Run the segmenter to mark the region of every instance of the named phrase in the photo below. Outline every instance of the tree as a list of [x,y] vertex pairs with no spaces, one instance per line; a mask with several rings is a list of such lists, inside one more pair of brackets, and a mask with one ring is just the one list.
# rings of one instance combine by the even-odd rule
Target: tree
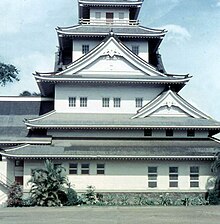
[[18,185],[20,184],[16,182],[12,184],[9,189],[8,193],[7,206],[10,207],[15,207],[22,206],[23,204],[22,195],[23,197],[23,192],[20,185]]
[[0,85],[5,86],[6,84],[6,83],[15,81],[19,81],[19,80],[18,76],[17,76],[19,72],[15,66],[10,64],[5,64],[0,62]]
[[68,186],[69,184],[67,177],[66,178],[65,168],[61,166],[55,166],[51,161],[47,160],[45,162],[45,169],[36,169],[32,170],[31,178],[28,183],[32,183],[31,190],[30,189],[31,198],[36,205],[41,206],[60,206],[64,199],[62,199],[66,196],[67,192],[67,187],[66,189],[65,185]]
[[41,94],[40,93],[32,92],[32,93],[26,90],[24,91],[18,95],[21,96],[41,96]]

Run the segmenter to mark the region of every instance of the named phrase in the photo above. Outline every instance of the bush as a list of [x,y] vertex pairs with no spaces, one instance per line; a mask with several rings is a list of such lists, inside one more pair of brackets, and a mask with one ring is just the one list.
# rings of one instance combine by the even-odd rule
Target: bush
[[67,206],[72,206],[77,205],[79,200],[78,201],[78,197],[77,194],[75,190],[71,188],[69,188],[67,189],[67,193],[66,195],[67,199],[66,203],[63,204]]
[[23,199],[22,201],[23,193],[23,192],[20,185],[18,185],[20,184],[16,182],[12,184],[9,189],[8,194],[7,206],[10,207],[21,207],[23,204]]

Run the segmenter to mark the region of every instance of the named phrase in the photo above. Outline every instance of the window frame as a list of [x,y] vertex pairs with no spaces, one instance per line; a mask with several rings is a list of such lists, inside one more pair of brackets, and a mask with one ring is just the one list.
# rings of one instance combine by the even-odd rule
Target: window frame
[[131,46],[131,50],[135,55],[139,55],[140,52],[139,45],[133,45]]
[[69,175],[78,175],[78,163],[69,163]]
[[173,129],[166,129],[166,136],[169,137],[173,137],[174,136],[174,132]]
[[76,107],[76,97],[69,97],[69,107]]
[[87,107],[88,105],[88,98],[86,97],[80,97],[80,107]]
[[[105,163],[97,163],[96,168],[96,174],[99,175],[105,175]],[[102,167],[99,167],[100,166]]]
[[136,97],[135,100],[135,104],[136,108],[140,108],[143,107],[143,97]]
[[153,132],[152,129],[144,129],[144,136],[149,136],[149,137],[153,135],[152,132]]
[[[200,176],[199,174],[200,168],[199,166],[190,166],[190,188],[197,188],[201,187],[199,186],[200,184],[199,185],[200,180],[199,182]],[[195,171],[191,170],[194,168],[198,169]]]
[[193,129],[188,129],[187,132],[187,137],[195,137],[195,130]]
[[158,180],[158,167],[156,166],[148,166],[148,188],[157,188]]
[[87,44],[83,44],[82,47],[82,54],[87,54],[89,52],[90,46]]
[[81,175],[89,175],[90,173],[90,163],[81,163],[81,172],[80,170]]
[[114,97],[113,100],[113,107],[116,108],[120,108],[121,106],[121,98],[117,97]]
[[108,97],[103,97],[102,100],[102,107],[106,108],[110,107],[110,98]]
[[[178,188],[179,184],[179,167],[175,166],[170,166],[169,169],[169,188]],[[174,169],[174,171],[170,170],[173,169]],[[175,186],[172,186],[173,185]]]

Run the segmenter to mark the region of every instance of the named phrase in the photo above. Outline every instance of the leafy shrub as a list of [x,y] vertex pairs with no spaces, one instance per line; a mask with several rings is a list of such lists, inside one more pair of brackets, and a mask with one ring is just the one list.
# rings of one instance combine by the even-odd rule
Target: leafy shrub
[[22,202],[23,192],[20,185],[18,184],[20,183],[14,182],[10,187],[8,193],[7,206],[10,207],[20,207],[24,204]]
[[78,203],[78,198],[77,194],[75,190],[71,188],[68,188],[67,191],[67,195],[66,193],[67,200],[65,204],[64,202],[64,205],[69,206],[77,205]]

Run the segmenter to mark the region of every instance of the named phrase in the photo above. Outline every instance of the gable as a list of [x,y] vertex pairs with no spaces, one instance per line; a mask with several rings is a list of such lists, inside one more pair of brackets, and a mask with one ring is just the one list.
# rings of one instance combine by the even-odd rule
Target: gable
[[88,53],[76,61],[71,64],[63,71],[57,74],[57,76],[62,75],[69,75],[73,76],[75,75],[79,75],[92,74],[98,69],[98,72],[102,72],[102,76],[110,72],[112,73],[123,72],[121,73],[130,71],[130,73],[136,75],[140,75],[156,77],[162,77],[167,76],[156,70],[156,68],[152,66],[148,63],[136,55],[122,43],[117,40],[112,36],[104,42],[102,42],[92,50]]
[[194,107],[182,98],[176,93],[172,92],[173,91],[169,90],[160,95],[140,109],[132,118],[136,118],[140,117],[141,118],[154,116],[155,117],[185,117],[200,118],[211,119],[208,116]]

